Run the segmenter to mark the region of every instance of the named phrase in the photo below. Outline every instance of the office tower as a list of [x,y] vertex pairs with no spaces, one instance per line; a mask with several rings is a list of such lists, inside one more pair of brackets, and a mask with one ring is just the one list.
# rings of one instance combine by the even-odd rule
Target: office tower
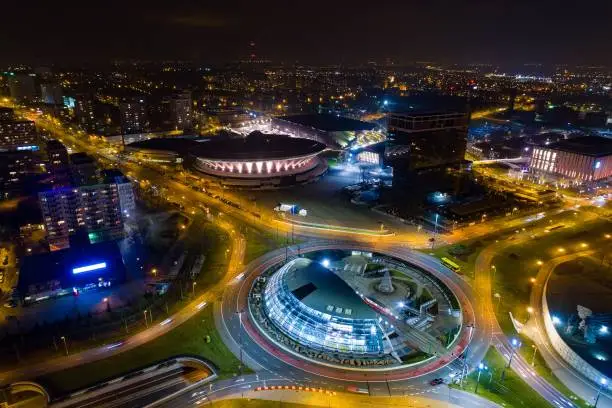
[[384,160],[394,168],[394,178],[408,172],[416,173],[435,169],[460,166],[464,162],[467,140],[467,132],[469,121],[469,114],[462,112],[424,112],[390,113],[388,119],[388,137]]
[[0,121],[0,151],[15,151],[38,150],[38,144],[36,128],[34,122],[26,120],[10,120],[6,121]]
[[90,156],[85,153],[74,153],[69,156],[70,160],[70,166],[73,184],[78,186],[83,185],[98,184],[99,182],[98,174],[95,160]]

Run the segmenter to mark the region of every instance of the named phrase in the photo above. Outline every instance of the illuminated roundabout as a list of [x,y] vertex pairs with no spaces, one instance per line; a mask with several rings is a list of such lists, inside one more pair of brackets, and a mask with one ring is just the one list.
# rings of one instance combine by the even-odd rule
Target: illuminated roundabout
[[[470,342],[474,311],[461,278],[447,270],[431,257],[399,247],[373,248],[359,244],[333,244],[311,243],[299,249],[299,257],[294,249],[287,260],[285,251],[276,251],[255,260],[224,294],[222,312],[225,327],[234,340],[252,360],[267,361],[270,354],[279,361],[279,366],[292,372],[296,368],[311,374],[342,381],[399,381],[428,375],[446,367],[454,372],[462,367],[457,360]],[[236,325],[234,318],[240,316],[240,325]]]

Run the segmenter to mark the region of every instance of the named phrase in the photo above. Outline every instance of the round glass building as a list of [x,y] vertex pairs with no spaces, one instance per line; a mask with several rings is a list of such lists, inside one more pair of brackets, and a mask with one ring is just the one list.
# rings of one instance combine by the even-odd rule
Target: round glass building
[[377,356],[384,353],[383,333],[378,324],[378,316],[345,281],[319,263],[308,259],[299,258],[291,261],[282,267],[270,277],[264,290],[264,311],[276,328],[293,340],[309,348],[328,352]]

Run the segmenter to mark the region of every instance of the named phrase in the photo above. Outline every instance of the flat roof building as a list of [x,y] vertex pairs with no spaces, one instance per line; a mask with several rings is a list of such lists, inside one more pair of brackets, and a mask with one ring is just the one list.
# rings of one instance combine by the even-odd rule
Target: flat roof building
[[529,168],[532,173],[544,179],[552,179],[571,184],[579,184],[602,180],[612,176],[612,139],[596,136],[585,136],[564,140],[544,146],[533,147]]
[[372,131],[376,128],[376,124],[338,116],[326,114],[304,114],[302,115],[292,115],[272,118],[271,125],[274,130],[280,133],[288,133],[294,136],[314,140],[325,144],[330,147],[346,147],[356,138],[358,133]]
[[59,251],[23,257],[20,270],[17,290],[21,299],[25,304],[34,303],[48,299],[65,295],[77,295],[83,291],[89,291],[125,281],[125,268],[119,248],[116,242],[107,242],[94,245],[85,245]]

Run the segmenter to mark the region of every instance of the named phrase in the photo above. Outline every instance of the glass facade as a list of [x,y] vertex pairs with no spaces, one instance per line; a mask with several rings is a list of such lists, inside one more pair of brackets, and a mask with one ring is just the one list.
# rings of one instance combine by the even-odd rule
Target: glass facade
[[383,353],[383,335],[376,319],[355,319],[337,316],[311,308],[299,300],[289,289],[284,278],[294,265],[294,260],[285,265],[270,278],[264,291],[264,306],[266,314],[273,324],[284,334],[302,345],[318,350],[351,354],[365,354],[378,355]]

